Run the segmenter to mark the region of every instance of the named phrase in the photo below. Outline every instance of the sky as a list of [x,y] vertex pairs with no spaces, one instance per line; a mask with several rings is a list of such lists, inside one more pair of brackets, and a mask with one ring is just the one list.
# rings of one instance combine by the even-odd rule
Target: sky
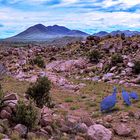
[[110,32],[114,30],[135,30],[140,31],[140,0],[0,0],[0,38],[6,38],[17,34],[31,26],[35,25],[40,23],[46,26],[58,24],[57,25],[65,26],[71,29],[77,29],[92,34],[101,31],[106,31]]

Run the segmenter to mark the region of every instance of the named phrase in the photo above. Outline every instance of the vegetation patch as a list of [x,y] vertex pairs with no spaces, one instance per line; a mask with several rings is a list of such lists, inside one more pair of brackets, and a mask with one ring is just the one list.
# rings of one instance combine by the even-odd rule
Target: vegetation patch
[[36,125],[38,117],[38,112],[36,108],[32,102],[29,102],[29,104],[24,103],[24,101],[19,101],[17,105],[16,112],[17,113],[13,114],[13,118],[14,122],[18,123],[17,124],[19,123],[25,125],[30,129],[34,127]]
[[28,88],[26,93],[27,95],[28,96],[35,101],[36,105],[41,108],[44,106],[42,105],[48,105],[46,106],[51,107],[52,105],[50,93],[51,86],[51,82],[49,81],[47,77],[41,77],[37,79],[36,83],[33,84]]

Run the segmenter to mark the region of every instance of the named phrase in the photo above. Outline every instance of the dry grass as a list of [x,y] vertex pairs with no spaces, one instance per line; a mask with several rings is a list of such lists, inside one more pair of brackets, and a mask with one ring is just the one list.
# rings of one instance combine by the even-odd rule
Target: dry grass
[[[114,85],[108,84],[106,83],[97,83],[89,81],[81,81],[73,80],[73,82],[77,84],[80,83],[84,83],[87,85],[83,88],[79,90],[81,91],[75,92],[69,91],[55,87],[52,88],[51,91],[52,98],[56,105],[61,104],[63,107],[57,110],[59,112],[65,115],[66,114],[73,111],[78,110],[86,111],[89,114],[95,116],[99,116],[100,104],[101,100],[106,96],[110,95],[112,93],[113,87]],[[10,77],[6,77],[4,80],[0,81],[1,85],[2,84],[4,91],[5,92],[16,92],[21,98],[29,86],[29,83],[25,81],[23,82],[16,80],[15,79]],[[133,102],[132,106],[130,107],[125,106],[122,100],[121,93],[122,88],[126,89],[128,91],[136,91],[140,96],[140,88],[136,87],[126,87],[119,85],[115,85],[116,86],[118,90],[118,100],[115,110],[119,111],[123,111],[136,110],[140,108],[140,102]],[[98,112],[98,113],[96,113],[93,115],[93,112]]]

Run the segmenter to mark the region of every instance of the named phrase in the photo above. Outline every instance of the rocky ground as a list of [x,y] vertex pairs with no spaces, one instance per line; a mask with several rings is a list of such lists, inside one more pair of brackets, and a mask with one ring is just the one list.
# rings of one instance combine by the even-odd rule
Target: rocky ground
[[[112,37],[108,36],[103,38],[93,37],[88,37],[86,41],[74,43],[64,47],[44,47],[32,46],[16,48],[1,48],[0,51],[1,83],[3,87],[6,101],[4,103],[6,107],[2,108],[0,112],[0,132],[2,137],[12,139],[12,132],[15,131],[25,138],[31,139],[35,136],[39,136],[43,139],[65,140],[111,140],[109,139],[118,140],[140,140],[140,101],[133,102],[131,107],[125,106],[120,95],[122,88],[140,93],[140,74],[134,72],[135,61],[140,59],[140,37],[138,36],[127,38],[120,36]],[[19,98],[25,99],[25,92],[29,86],[29,83],[34,82],[41,76],[47,76],[53,85],[51,91],[52,98],[55,103],[55,107],[51,109],[47,107],[40,109],[41,114],[38,126],[35,130],[28,131],[27,126],[20,124],[11,124],[10,119]],[[100,103],[103,98],[111,93],[114,85],[116,85],[118,89],[118,102],[113,111],[108,113],[100,113]],[[31,62],[39,55],[40,55],[46,64],[41,68]],[[121,61],[112,61],[112,57],[117,54],[117,55],[121,56]],[[92,58],[88,55],[93,51],[100,54]],[[8,130],[3,127],[6,123]],[[3,77],[6,71],[7,76]]]

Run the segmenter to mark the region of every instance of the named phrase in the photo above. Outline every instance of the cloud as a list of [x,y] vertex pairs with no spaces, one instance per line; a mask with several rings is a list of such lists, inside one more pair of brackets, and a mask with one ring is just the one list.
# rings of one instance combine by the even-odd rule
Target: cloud
[[0,0],[0,15],[1,21],[0,19],[1,24],[0,29],[1,34],[0,37],[8,37],[16,34],[35,24],[41,23],[47,26],[50,25],[56,24],[60,25],[65,26],[71,29],[79,29],[83,31],[87,31],[91,33],[103,30],[109,31],[122,29],[121,30],[131,29],[129,30],[140,30],[140,13],[139,8],[140,0],[85,0],[30,0]]
[[118,8],[125,8],[123,9],[128,8],[129,8],[140,4],[140,0],[105,0],[102,2],[103,6],[103,7],[107,8],[113,6],[118,6]]

